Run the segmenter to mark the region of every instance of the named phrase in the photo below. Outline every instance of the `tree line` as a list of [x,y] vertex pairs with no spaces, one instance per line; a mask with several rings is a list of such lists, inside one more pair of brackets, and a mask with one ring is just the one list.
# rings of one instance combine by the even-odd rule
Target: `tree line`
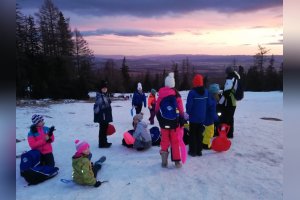
[[[172,63],[170,67],[165,69],[162,73],[158,73],[148,70],[137,75],[132,74],[124,56],[121,66],[118,66],[113,59],[107,59],[102,67],[98,67],[92,50],[88,48],[88,44],[77,28],[71,30],[69,23],[70,19],[65,17],[63,13],[55,6],[51,0],[44,0],[44,1],[38,12],[33,15],[24,15],[18,5],[16,5],[16,80],[16,94],[17,98],[48,98],[59,99],[66,98],[83,99],[88,98],[88,92],[98,90],[102,79],[109,81],[109,90],[114,93],[133,92],[136,88],[138,82],[142,83],[144,91],[149,91],[153,88],[158,89],[164,85],[164,79],[167,75],[169,71],[173,71],[175,75],[176,87],[179,90],[189,90],[192,86],[192,78],[197,71],[188,58],[182,60],[182,63]],[[266,56],[267,50],[263,47],[259,46],[259,52],[254,57],[254,65],[246,72],[242,66],[236,67],[242,78],[246,90],[251,91],[261,91],[282,90],[282,64],[280,70],[275,69],[273,56],[267,61]],[[224,83],[225,77],[204,77],[207,84],[215,82],[221,85]]]

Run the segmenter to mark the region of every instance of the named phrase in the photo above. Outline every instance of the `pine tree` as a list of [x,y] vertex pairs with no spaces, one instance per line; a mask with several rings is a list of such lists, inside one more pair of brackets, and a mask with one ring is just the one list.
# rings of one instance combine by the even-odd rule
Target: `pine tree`
[[58,48],[58,39],[57,41],[58,35],[57,31],[58,29],[59,13],[60,13],[59,9],[55,6],[51,0],[44,0],[44,3],[39,10],[39,12],[35,14],[38,18],[40,33],[41,31],[42,43],[43,51],[44,55],[49,56],[57,56],[59,55]]
[[58,43],[58,54],[61,56],[72,56],[73,54],[73,48],[74,44],[72,38],[72,34],[71,30],[69,26],[69,19],[65,19],[63,13],[61,12],[59,12],[59,18],[56,31],[58,34],[58,39],[57,37]]
[[126,58],[124,56],[122,63],[121,71],[123,80],[123,85],[126,92],[129,92],[130,90],[130,83],[129,68],[126,62]]

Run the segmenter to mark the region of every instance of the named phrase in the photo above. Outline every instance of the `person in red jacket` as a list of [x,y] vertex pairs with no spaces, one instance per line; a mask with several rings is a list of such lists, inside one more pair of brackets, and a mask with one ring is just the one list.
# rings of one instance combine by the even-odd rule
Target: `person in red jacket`
[[155,124],[154,123],[155,113],[156,97],[156,91],[155,89],[151,89],[151,92],[148,98],[148,107],[150,112],[150,116],[149,120],[151,125]]
[[44,165],[53,166],[54,168],[55,164],[54,157],[52,151],[52,142],[54,142],[54,137],[53,132],[56,128],[53,126],[49,128],[45,126],[44,125],[44,121],[43,116],[35,114],[31,117],[32,123],[30,130],[27,137],[29,145],[32,149],[39,150],[41,153],[41,164]]
[[[184,131],[180,127],[179,122],[177,126],[177,127],[173,129],[167,129],[163,127],[159,127],[161,128],[161,142],[160,144],[161,148],[160,152],[162,160],[162,167],[167,167],[168,163],[168,153],[169,155],[168,149],[171,145],[172,157],[172,161],[174,161],[177,168],[179,168],[182,166],[181,161],[180,150],[179,139],[180,131]],[[160,111],[160,104],[164,98],[174,95],[176,97],[177,107],[177,108],[182,119],[184,115],[184,112],[183,103],[180,95],[176,89],[175,88],[175,83],[174,74],[172,71],[165,79],[165,87],[160,88],[159,92],[158,93],[158,97],[155,109],[155,113],[161,112]]]

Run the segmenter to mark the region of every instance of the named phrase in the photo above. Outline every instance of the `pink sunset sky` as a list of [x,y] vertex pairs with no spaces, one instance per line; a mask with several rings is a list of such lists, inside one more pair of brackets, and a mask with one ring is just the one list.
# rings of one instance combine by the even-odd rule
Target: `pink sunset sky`
[[[283,17],[282,0],[254,0],[249,3],[248,1],[231,0],[225,1],[217,0],[213,0],[208,3],[205,1],[197,1],[193,0],[189,1],[178,0],[144,1],[130,0],[126,1],[116,0],[89,0],[70,3],[65,0],[52,1],[64,13],[65,17],[70,18],[70,24],[72,29],[77,28],[82,34],[95,54],[104,55],[138,55],[161,54],[165,55],[176,54],[199,54],[222,55],[252,55],[258,52],[258,44],[270,49],[271,54],[283,55]],[[37,12],[42,3],[28,0],[17,2],[26,13],[32,13]]]

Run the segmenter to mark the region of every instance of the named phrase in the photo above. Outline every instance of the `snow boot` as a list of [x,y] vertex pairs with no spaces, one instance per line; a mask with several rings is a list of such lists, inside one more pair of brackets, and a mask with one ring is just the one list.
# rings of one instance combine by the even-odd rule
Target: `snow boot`
[[175,161],[175,167],[177,168],[181,168],[182,166],[181,162],[179,161]]
[[166,151],[160,151],[161,156],[162,160],[162,167],[166,168],[168,164],[168,154],[170,154]]

